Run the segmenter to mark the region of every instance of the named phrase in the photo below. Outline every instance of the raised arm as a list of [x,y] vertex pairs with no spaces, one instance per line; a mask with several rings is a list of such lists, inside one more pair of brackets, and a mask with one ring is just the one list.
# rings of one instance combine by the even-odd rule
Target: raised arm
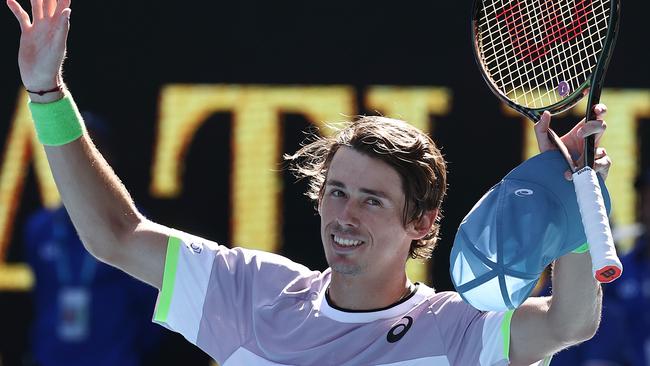
[[[553,265],[552,282],[553,296],[539,298],[529,298],[513,315],[511,326],[511,336],[510,359],[512,365],[528,365],[567,347],[590,339],[595,333],[600,322],[602,303],[602,291],[600,285],[593,277],[589,252],[581,254],[571,253],[556,260]],[[595,134],[597,142],[605,129],[605,123],[602,119],[606,111],[605,105],[596,105],[597,121],[580,122],[562,139],[569,151],[579,156],[584,136]],[[546,133],[550,122],[550,114],[546,113],[534,128],[541,152],[555,148]],[[606,178],[611,162],[604,149],[597,149],[595,170]]]
[[[148,220],[138,212],[129,194],[111,168],[93,144],[84,128],[82,135],[73,141],[59,146],[44,146],[49,163],[64,204],[87,250],[101,260],[119,268],[135,277],[161,289],[161,284],[169,229]],[[21,35],[18,61],[22,80],[29,93],[31,102],[46,108],[54,102],[59,101],[67,94],[62,79],[61,70],[66,48],[66,41],[69,28],[70,0],[31,0],[32,19],[15,0],[7,0],[7,4],[19,22],[21,29]],[[53,120],[55,129],[60,122],[60,118]]]

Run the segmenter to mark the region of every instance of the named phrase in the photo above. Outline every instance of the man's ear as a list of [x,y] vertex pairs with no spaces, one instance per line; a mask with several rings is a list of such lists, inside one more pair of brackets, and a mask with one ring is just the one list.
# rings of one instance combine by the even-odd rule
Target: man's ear
[[424,212],[421,217],[415,220],[408,225],[407,231],[411,236],[413,240],[417,240],[421,239],[427,235],[430,231],[432,227],[435,223],[439,213],[439,209],[435,209]]

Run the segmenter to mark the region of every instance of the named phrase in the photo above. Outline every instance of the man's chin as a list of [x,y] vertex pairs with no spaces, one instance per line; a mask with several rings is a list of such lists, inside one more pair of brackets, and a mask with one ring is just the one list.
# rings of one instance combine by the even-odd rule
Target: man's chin
[[362,272],[360,265],[352,264],[332,263],[334,264],[330,264],[330,269],[331,267],[332,272],[336,272],[338,274],[350,276],[355,276],[360,275]]

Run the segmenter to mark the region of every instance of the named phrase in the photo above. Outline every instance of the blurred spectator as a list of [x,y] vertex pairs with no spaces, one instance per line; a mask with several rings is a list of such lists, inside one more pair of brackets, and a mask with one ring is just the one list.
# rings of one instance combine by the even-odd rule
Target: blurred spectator
[[[34,302],[34,322],[32,328],[32,363],[41,366],[112,365],[129,366],[142,365],[144,359],[151,357],[148,353],[157,350],[155,346],[161,337],[161,330],[150,322],[156,295],[155,289],[132,278],[123,272],[96,260],[84,248],[64,207],[53,209],[42,209],[28,218],[24,234],[27,260],[35,273]],[[108,131],[104,122],[93,114],[84,114],[87,126],[96,144],[101,146],[102,151],[111,151],[107,145]]]

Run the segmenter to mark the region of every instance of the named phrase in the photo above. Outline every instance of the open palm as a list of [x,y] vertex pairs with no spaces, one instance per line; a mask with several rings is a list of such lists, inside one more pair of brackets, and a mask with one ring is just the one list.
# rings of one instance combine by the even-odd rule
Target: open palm
[[7,0],[7,4],[18,21],[21,28],[21,37],[18,58],[21,77],[26,88],[32,90],[47,90],[61,84],[61,77],[60,72],[65,54],[67,36],[69,28],[70,0],[31,0],[32,12],[31,21],[29,15],[16,0]]

